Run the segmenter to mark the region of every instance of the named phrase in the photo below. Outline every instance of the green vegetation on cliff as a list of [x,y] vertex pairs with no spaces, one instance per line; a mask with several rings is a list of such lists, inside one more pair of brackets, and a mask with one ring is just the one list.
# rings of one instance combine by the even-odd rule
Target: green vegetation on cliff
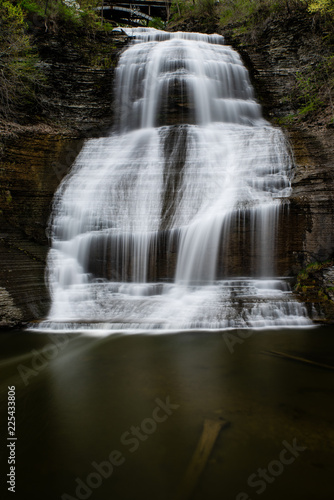
[[17,107],[21,108],[34,101],[36,86],[42,82],[42,76],[38,66],[38,58],[31,43],[30,39],[26,32],[26,25],[24,19],[24,13],[19,5],[15,6],[10,2],[6,0],[0,0],[0,115],[7,117],[13,115]]
[[322,15],[334,16],[334,0],[225,0],[221,1],[213,0],[174,0],[172,4],[171,11],[174,20],[187,17],[195,17],[211,16],[218,20],[220,27],[232,22],[243,22],[247,19],[247,24],[251,25],[273,13],[280,13],[284,11],[290,13],[297,10],[306,10],[311,14],[318,13]]
[[[276,119],[279,125],[289,125],[298,121],[313,120],[322,114],[327,125],[334,126],[334,0],[174,0],[171,7],[169,29],[179,29],[209,32],[216,31],[228,34],[229,41],[238,49],[259,39],[270,25],[278,19],[301,18],[301,23],[307,18],[312,31],[317,32],[321,45],[318,61],[314,62],[302,62],[295,75],[294,89],[289,89],[285,100],[291,104],[289,113]],[[99,0],[0,0],[0,117],[19,120],[22,113],[28,116],[40,116],[44,113],[38,110],[41,104],[40,96],[48,86],[36,45],[36,34],[45,33],[59,36],[77,48],[81,46],[88,64],[105,68],[111,68],[113,63],[105,50],[101,51],[98,47],[98,38],[112,29],[112,24],[108,22],[102,23],[101,14],[95,9],[102,4]],[[160,20],[156,19],[152,25],[159,28],[164,28]]]
[[67,48],[73,46],[80,52],[86,64],[103,69],[112,67],[114,62],[113,46],[109,44],[108,54],[104,43],[99,45],[99,37],[104,35],[112,29],[111,25],[107,23],[102,24],[100,16],[95,8],[99,0],[81,0],[80,4],[74,0],[53,1],[47,0],[0,0],[0,120],[12,120],[20,122],[38,121],[43,112],[43,101],[42,94],[48,92],[48,77],[45,73],[45,66],[39,54],[38,37],[44,34],[49,37],[58,36],[63,41]]
[[[308,61],[306,56],[300,60],[299,65],[296,69],[294,86],[288,90],[285,99],[290,111],[287,115],[276,117],[276,122],[280,125],[290,125],[296,122],[313,121],[321,121],[330,126],[334,126],[334,0],[225,0],[221,1],[209,0],[174,0],[172,8],[173,16],[169,26],[173,29],[185,29],[209,32],[214,31],[220,32],[225,35],[229,43],[242,52],[243,47],[262,45],[269,28],[277,23],[291,24],[294,30],[306,33],[310,40],[315,35],[317,47],[317,58]],[[290,34],[296,37],[296,52],[298,49],[298,36]],[[284,40],[282,40],[280,49],[284,51]]]
[[299,295],[300,300],[304,302],[309,310],[309,314],[312,314],[311,308],[314,307],[322,321],[333,323],[334,321],[334,259],[322,262],[314,262],[310,264],[298,274],[295,288],[295,292]]
[[334,4],[333,0],[304,0],[305,3],[307,3],[309,12],[313,13],[314,12],[319,12],[323,14],[325,14],[334,15]]

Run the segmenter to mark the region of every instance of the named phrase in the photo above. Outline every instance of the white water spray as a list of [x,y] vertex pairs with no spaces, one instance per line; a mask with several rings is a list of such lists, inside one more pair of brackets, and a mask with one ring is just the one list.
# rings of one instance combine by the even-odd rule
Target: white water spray
[[[52,307],[48,318],[39,328],[53,329],[156,330],[213,329],[302,325],[309,324],[304,307],[293,299],[286,281],[275,278],[275,247],[278,219],[282,200],[290,194],[291,163],[283,134],[263,119],[245,68],[236,52],[224,45],[221,36],[189,33],[169,33],[148,29],[134,29],[134,43],[122,54],[117,70],[115,101],[118,113],[115,129],[109,137],[87,141],[73,167],[56,194],[50,228],[52,244],[48,259],[48,280],[52,294]],[[240,265],[248,248],[247,263]],[[237,254],[239,265],[233,266]]]

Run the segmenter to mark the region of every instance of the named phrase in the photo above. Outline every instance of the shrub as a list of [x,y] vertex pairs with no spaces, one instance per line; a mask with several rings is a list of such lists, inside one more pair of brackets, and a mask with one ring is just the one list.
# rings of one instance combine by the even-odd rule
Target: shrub
[[165,28],[165,22],[159,17],[155,17],[151,22],[150,20],[148,26],[154,28],[161,30],[164,30]]
[[308,8],[308,12],[313,13],[319,12],[322,14],[328,14],[333,15],[334,13],[334,4],[333,0],[307,0]]

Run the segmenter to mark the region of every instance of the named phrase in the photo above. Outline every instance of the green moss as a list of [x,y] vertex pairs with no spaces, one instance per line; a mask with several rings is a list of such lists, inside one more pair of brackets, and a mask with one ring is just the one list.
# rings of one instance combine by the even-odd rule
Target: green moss
[[307,271],[316,271],[321,270],[330,266],[333,265],[333,261],[331,260],[325,260],[327,261],[319,262],[315,262],[311,263],[306,266]]
[[305,271],[307,270],[304,270],[300,272],[298,276],[298,280],[301,281],[307,280],[309,276],[307,272]]
[[294,290],[299,295],[301,300],[307,305],[312,304],[320,314],[324,316],[324,321],[332,323],[334,320],[334,303],[331,298],[331,294],[334,290],[334,287],[328,287],[324,286],[323,272],[334,265],[334,260],[328,260],[324,262],[314,262],[307,265],[297,276],[297,282]]
[[318,291],[318,296],[320,300],[324,300],[325,301],[329,300],[329,298],[325,292],[325,291],[321,289],[319,290]]
[[10,190],[6,191],[6,203],[9,204],[12,202],[12,197],[10,191],[8,191]]

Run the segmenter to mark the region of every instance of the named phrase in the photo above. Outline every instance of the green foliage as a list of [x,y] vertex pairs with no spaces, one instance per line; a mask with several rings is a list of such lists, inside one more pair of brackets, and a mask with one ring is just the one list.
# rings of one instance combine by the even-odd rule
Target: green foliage
[[195,1],[191,0],[172,0],[172,3],[170,9],[170,13],[173,19],[178,19],[178,18],[190,16],[194,12],[195,6]]
[[299,273],[298,278],[299,280],[303,281],[308,279],[309,275],[306,271],[307,270],[304,270]]
[[215,0],[197,0],[195,3],[195,9],[196,13],[200,16],[207,16],[212,18],[215,17],[216,13],[216,4]]
[[325,15],[328,14],[333,15],[334,13],[334,4],[333,0],[307,0],[308,7],[308,11],[311,13],[316,13],[318,12]]
[[295,122],[296,118],[296,115],[291,113],[288,115],[283,117],[277,118],[276,117],[275,124],[276,122],[278,126],[287,126],[291,125]]
[[315,262],[308,264],[306,268],[308,270],[306,271],[312,272],[320,270],[329,265],[329,261],[325,261],[327,262]]
[[213,23],[217,23],[219,16],[218,14],[219,10],[219,3],[215,0],[173,0],[170,9],[171,21],[187,20],[187,18],[197,19],[203,27],[207,27]]
[[65,27],[69,31],[84,27],[88,30],[96,30],[101,29],[101,20],[100,13],[96,11],[96,7],[101,6],[101,0],[18,0],[18,3],[22,9],[27,14],[36,14],[40,16],[46,17],[46,26],[51,19],[57,26]]
[[106,22],[101,22],[101,12],[95,9],[101,6],[101,0],[63,0],[58,3],[58,10],[51,16],[57,24],[69,32],[78,30],[80,31],[84,30],[87,34],[90,33],[94,34],[100,31],[109,31],[113,29],[112,23]]
[[153,21],[149,21],[149,22],[148,26],[154,28],[161,30],[164,30],[165,28],[165,23],[160,17],[157,17],[153,18]]
[[221,3],[220,12],[220,22],[222,26],[224,26],[230,23],[237,23],[244,22],[250,29],[254,26],[261,22],[267,21],[274,13],[290,13],[297,10],[305,10],[308,0],[225,0]]
[[25,31],[25,27],[23,10],[19,5],[15,6],[10,2],[6,0],[0,0],[0,115],[8,117],[13,115],[19,106],[24,106],[32,103],[35,99],[35,89],[42,79],[40,71],[38,68],[38,59],[30,44],[30,40]]
[[334,109],[332,96],[334,87],[334,56],[326,56],[316,66],[310,65],[297,73],[296,78],[295,99],[299,107],[298,110],[298,115],[301,117],[308,115],[317,111],[324,105],[325,100],[329,101],[334,115]]
[[261,0],[256,1],[254,0],[226,0],[223,4],[221,10],[220,21],[222,25],[225,25],[232,22],[238,22],[247,18],[255,13],[261,3]]
[[304,102],[306,106],[312,105],[315,98],[315,93],[316,87],[313,76],[312,69],[311,67],[307,67],[306,70],[297,72],[296,75],[297,86],[301,95],[301,98]]
[[81,19],[79,11],[77,9],[67,5],[63,3],[60,3],[58,9],[57,15],[59,19],[66,23],[79,24],[80,24]]
[[320,289],[319,291],[318,289],[318,296],[320,300],[325,300],[325,301],[329,300],[329,298],[325,292],[325,291]]
[[[278,13],[289,12],[308,9],[310,13],[318,12],[322,14],[334,14],[334,0],[222,0],[218,2],[215,0],[172,0],[169,13],[172,21],[190,18],[188,17],[201,18],[206,17],[211,19],[219,17],[221,26],[232,23],[246,22],[250,27],[262,18],[265,19],[273,13]],[[101,5],[101,0],[77,0],[80,5],[81,13],[88,12]],[[59,8],[60,12],[60,16],[70,22],[73,21],[74,12],[68,12],[69,6],[64,4],[75,0],[63,0],[63,7]],[[44,0],[19,0],[25,3],[43,3]],[[157,27],[154,19],[152,26],[156,27],[161,28],[160,22]],[[55,4],[61,4],[60,0]]]
[[33,0],[21,0],[17,3],[21,8],[23,12],[31,13],[35,13],[39,15],[43,16],[45,11],[45,5],[43,9],[43,7],[42,3],[37,1],[37,2]]

